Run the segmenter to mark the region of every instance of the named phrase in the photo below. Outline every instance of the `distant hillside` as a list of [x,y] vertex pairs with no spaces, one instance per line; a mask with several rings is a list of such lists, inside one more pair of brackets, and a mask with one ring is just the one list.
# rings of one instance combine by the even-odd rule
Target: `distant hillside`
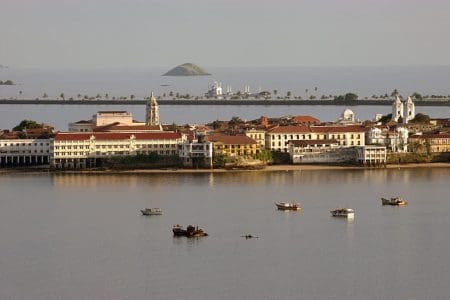
[[15,85],[15,83],[11,80],[1,81],[0,79],[0,85]]
[[187,63],[180,65],[168,71],[167,73],[163,74],[163,76],[197,76],[210,75],[212,74],[208,73],[200,67],[192,63]]

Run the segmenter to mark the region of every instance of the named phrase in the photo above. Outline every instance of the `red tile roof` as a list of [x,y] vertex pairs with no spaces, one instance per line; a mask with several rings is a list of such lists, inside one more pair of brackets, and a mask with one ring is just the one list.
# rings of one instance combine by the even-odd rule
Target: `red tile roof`
[[251,138],[246,136],[247,135],[232,135],[234,136],[229,135],[215,134],[214,135],[208,136],[208,140],[214,142],[218,142],[227,145],[248,145],[257,144],[257,142]]
[[270,133],[306,133],[311,132],[310,128],[307,126],[279,126],[273,128],[268,131]]
[[311,128],[312,132],[321,133],[325,133],[344,132],[365,132],[365,127],[361,125],[350,125],[346,126],[311,126]]
[[124,133],[95,132],[93,133],[74,133],[60,132],[55,135],[55,140],[89,140],[93,135],[96,140],[123,140],[130,139],[133,134],[137,140],[149,140],[172,139],[178,139],[182,137],[181,133],[165,132],[146,132]]
[[422,134],[417,134],[410,136],[410,138],[415,139],[427,139],[444,138],[450,138],[450,133],[424,133]]
[[302,124],[319,124],[320,122],[320,120],[311,116],[306,115],[304,116],[295,116],[290,119],[292,122]]
[[121,131],[161,131],[161,129],[159,125],[138,125],[134,126],[130,125],[107,125],[103,126],[99,126],[94,128],[93,131],[97,132],[106,131],[104,132]]

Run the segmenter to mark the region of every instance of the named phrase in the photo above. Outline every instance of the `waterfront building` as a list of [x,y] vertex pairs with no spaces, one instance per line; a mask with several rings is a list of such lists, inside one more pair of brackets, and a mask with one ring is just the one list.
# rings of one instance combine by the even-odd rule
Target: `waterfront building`
[[408,144],[408,135],[409,133],[408,128],[404,127],[392,126],[384,125],[386,126],[376,126],[369,128],[366,132],[366,144],[370,145],[374,145],[385,146],[389,151],[396,152],[407,152]]
[[155,97],[154,96],[153,92],[152,92],[150,97],[146,104],[146,125],[151,125],[156,126],[160,125],[159,108],[159,106]]
[[50,163],[51,149],[51,138],[42,139],[36,138],[32,138],[30,139],[0,139],[0,167],[15,167],[28,166],[47,165]]
[[387,153],[386,148],[385,146],[365,145],[367,146],[359,147],[354,147],[357,151],[357,155],[356,162],[363,165],[381,165],[386,163],[387,157]]
[[252,127],[253,128],[246,129],[245,131],[245,135],[254,140],[259,144],[261,149],[264,149],[265,147],[265,142],[266,144],[265,138],[266,134],[266,130]]
[[213,143],[213,148],[214,154],[218,154],[232,157],[243,156],[251,156],[256,154],[260,152],[260,145],[256,140],[252,139],[245,135],[232,135],[214,134],[206,138]]
[[336,140],[341,147],[360,146],[365,146],[365,130],[364,126],[358,125],[350,125],[348,126],[281,126],[275,127],[267,131],[266,138],[266,148],[275,151],[288,152],[289,147],[288,146],[289,141],[302,140]]
[[288,142],[289,149],[288,151],[290,156],[291,162],[295,164],[306,163],[330,163],[345,162],[349,160],[344,150],[339,153],[338,149],[341,149],[338,142],[335,140],[292,140]]
[[169,156],[178,155],[179,145],[187,140],[186,136],[180,133],[168,132],[147,132],[125,133],[109,133],[105,132],[85,133],[64,133],[60,132],[55,135],[51,152],[51,165],[57,168],[82,168],[98,166],[99,162],[103,159],[114,156],[126,156],[142,154],[149,154],[154,152],[162,156]]
[[410,151],[420,153],[437,153],[450,152],[450,132],[442,132],[440,133],[431,133],[415,134],[409,137]]
[[186,141],[179,145],[179,155],[184,167],[193,168],[212,168],[213,150],[213,143],[205,140],[200,139],[198,140],[190,141]]

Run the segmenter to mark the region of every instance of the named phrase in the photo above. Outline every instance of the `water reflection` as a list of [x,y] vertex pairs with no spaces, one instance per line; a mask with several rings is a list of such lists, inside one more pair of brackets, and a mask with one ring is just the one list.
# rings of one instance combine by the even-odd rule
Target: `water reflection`
[[52,175],[53,186],[64,188],[67,187],[92,187],[108,185],[113,186],[123,186],[134,187],[143,184],[149,184],[153,186],[163,186],[177,184],[206,184],[211,188],[221,184],[236,185],[272,185],[276,186],[297,185],[316,185],[335,184],[342,185],[353,184],[361,182],[367,182],[379,184],[385,184],[393,182],[407,184],[413,183],[418,180],[425,180],[430,181],[441,179],[449,172],[445,170],[433,169],[422,168],[424,169],[400,169],[352,170],[322,170],[300,171],[260,172],[244,172],[189,174],[116,174],[112,175],[108,174],[56,174]]

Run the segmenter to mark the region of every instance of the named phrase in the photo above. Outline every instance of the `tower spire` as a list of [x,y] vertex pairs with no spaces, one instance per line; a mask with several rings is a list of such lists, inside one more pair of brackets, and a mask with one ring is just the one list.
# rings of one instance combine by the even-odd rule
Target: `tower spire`
[[160,125],[159,112],[159,106],[152,90],[150,98],[147,100],[146,107],[146,124],[149,125]]

